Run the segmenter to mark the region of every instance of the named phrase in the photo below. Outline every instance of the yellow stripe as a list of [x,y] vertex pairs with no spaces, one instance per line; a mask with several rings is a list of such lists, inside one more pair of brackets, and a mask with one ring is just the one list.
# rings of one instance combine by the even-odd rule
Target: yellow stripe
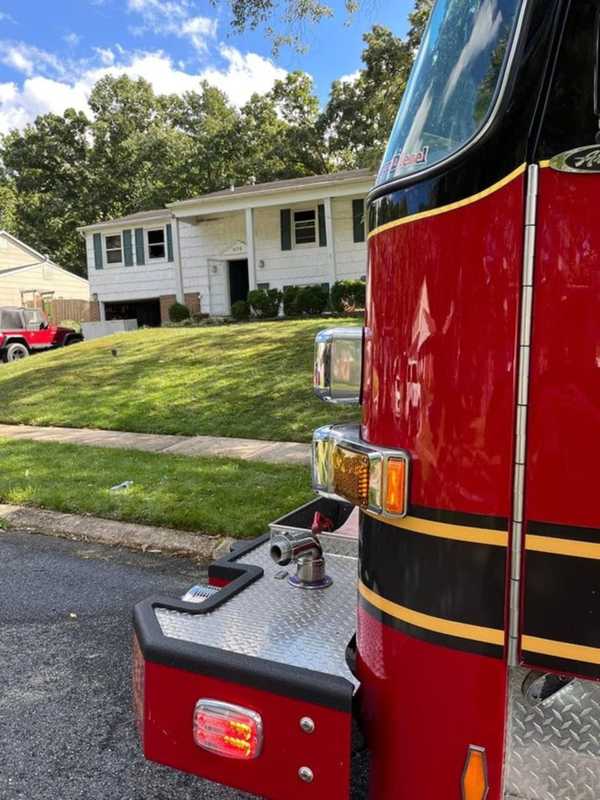
[[449,524],[412,517],[408,517],[395,519],[376,515],[370,512],[365,512],[370,516],[393,526],[413,532],[435,537],[454,540],[502,547],[506,547],[508,542],[508,532]]
[[363,598],[375,607],[387,614],[408,624],[438,633],[459,638],[466,639],[502,646],[504,645],[504,632],[500,630],[462,623],[440,618],[417,612],[383,598],[365,586],[363,582],[359,580],[359,591]]
[[562,642],[524,635],[522,638],[522,646],[524,650],[551,656],[565,658],[576,661],[598,664],[600,664],[600,649],[592,647]]
[[487,197],[509,184],[517,177],[526,171],[527,165],[524,163],[504,178],[488,188],[474,195],[459,201],[443,206],[414,214],[379,226],[369,233],[370,238],[392,228],[449,212],[469,205]]
[[532,551],[592,559],[600,560],[600,544],[576,540],[571,540],[527,534],[526,539],[526,549]]
[[546,168],[550,167],[550,160],[543,160],[539,162],[539,167],[542,168]]

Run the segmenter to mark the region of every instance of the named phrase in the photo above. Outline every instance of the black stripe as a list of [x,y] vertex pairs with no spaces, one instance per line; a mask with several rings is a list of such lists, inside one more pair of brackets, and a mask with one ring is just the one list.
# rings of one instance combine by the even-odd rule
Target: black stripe
[[402,606],[433,616],[479,626],[500,629],[504,629],[505,601],[506,549],[491,545],[451,540],[412,532],[363,515],[361,530],[360,557],[360,573],[363,583],[379,595]]
[[546,522],[529,521],[527,527],[528,533],[539,536],[557,538],[567,540],[576,540],[594,543],[600,543],[600,529],[589,527],[577,527],[570,525],[564,525]]
[[[527,551],[525,558],[525,608],[523,626],[524,634],[550,640],[573,643],[600,649],[600,564],[596,560],[531,551]],[[568,672],[570,667],[566,664],[560,668]],[[535,656],[535,661],[542,657]]]
[[522,653],[522,660],[523,666],[535,669],[543,669],[563,675],[566,674],[570,676],[596,679],[600,679],[600,665],[568,659],[555,657],[524,650]]
[[503,647],[473,640],[450,636],[442,634],[409,624],[382,611],[371,604],[363,597],[359,595],[359,604],[368,614],[382,624],[395,629],[407,635],[431,644],[449,648],[454,650],[501,659],[503,655]]
[[409,510],[409,515],[432,521],[469,527],[488,529],[507,532],[508,528],[508,519],[504,517],[481,515],[457,511],[419,506],[411,506]]

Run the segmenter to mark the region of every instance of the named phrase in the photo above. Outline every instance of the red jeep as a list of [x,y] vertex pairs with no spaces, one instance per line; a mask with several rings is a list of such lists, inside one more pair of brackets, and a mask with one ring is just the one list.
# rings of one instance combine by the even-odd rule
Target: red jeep
[[44,313],[39,310],[13,307],[2,307],[0,311],[0,357],[4,362],[16,361],[36,352],[74,344],[83,340],[83,336],[74,330],[49,324],[48,320]]

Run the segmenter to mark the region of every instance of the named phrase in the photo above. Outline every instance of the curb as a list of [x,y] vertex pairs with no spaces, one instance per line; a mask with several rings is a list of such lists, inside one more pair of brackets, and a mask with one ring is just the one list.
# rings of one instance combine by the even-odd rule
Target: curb
[[13,531],[24,531],[81,541],[128,548],[134,550],[149,551],[191,558],[202,564],[207,564],[228,553],[234,541],[233,537],[214,536],[132,523],[127,523],[95,517],[64,513],[16,505],[0,504],[0,519]]

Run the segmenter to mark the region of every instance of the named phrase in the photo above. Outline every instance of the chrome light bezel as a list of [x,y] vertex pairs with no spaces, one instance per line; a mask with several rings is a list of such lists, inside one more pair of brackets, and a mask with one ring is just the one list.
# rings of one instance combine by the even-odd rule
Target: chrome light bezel
[[[379,516],[397,519],[407,516],[408,508],[410,465],[410,456],[406,450],[376,447],[364,442],[360,435],[360,424],[345,424],[325,426],[317,429],[313,434],[312,453],[312,485],[314,490],[323,497],[343,502],[349,502],[348,498],[341,496],[335,489],[333,459],[334,449],[338,447],[369,457],[369,503],[363,509]],[[404,511],[399,514],[385,510],[385,499],[387,492],[387,463],[390,459],[403,460],[406,465],[406,474],[404,502]]]
[[[364,328],[356,326],[327,329],[318,333],[315,340],[315,352],[313,385],[316,396],[321,400],[332,404],[347,405],[359,405],[361,400]],[[343,381],[343,371],[348,368],[353,372],[349,380]]]

